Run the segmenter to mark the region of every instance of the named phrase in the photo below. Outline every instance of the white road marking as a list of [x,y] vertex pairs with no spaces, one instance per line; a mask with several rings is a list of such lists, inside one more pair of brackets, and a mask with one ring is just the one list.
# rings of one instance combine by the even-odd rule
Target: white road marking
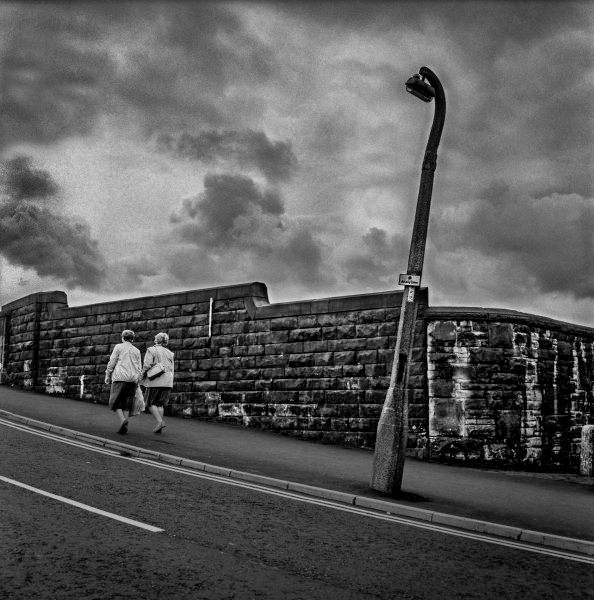
[[562,559],[594,565],[594,557],[508,539],[453,528],[446,526],[374,510],[345,504],[335,501],[317,498],[278,488],[273,488],[260,484],[233,479],[228,477],[191,469],[179,466],[159,463],[149,459],[122,455],[122,452],[96,447],[85,442],[68,440],[56,434],[40,431],[25,425],[15,424],[0,418],[0,424],[5,425],[35,435],[113,457],[127,460],[148,466],[197,478],[251,490],[292,500],[329,508],[381,520],[444,534],[540,554]]
[[134,526],[153,532],[161,532],[165,530],[147,524],[96,508],[43,490],[33,487],[21,482],[2,476],[0,476],[0,480],[12,485],[20,487],[27,490],[53,499],[88,511],[97,514]]

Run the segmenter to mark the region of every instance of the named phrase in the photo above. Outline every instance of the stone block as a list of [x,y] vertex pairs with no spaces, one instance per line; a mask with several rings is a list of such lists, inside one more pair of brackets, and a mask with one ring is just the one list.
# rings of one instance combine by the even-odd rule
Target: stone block
[[317,315],[306,315],[297,317],[297,329],[315,328],[319,328],[321,324],[320,323]]
[[311,353],[328,352],[328,340],[320,340],[318,341],[304,341],[302,345],[303,349],[303,352],[307,353]]
[[360,350],[365,347],[364,341],[359,339],[354,338],[348,339],[341,338],[341,339],[328,340],[328,351],[343,352]]
[[366,372],[366,365],[358,364],[352,365],[345,365],[342,367],[343,377],[354,378],[359,378],[365,376]]
[[359,311],[357,321],[353,321],[363,324],[370,323],[384,323],[386,319],[386,308],[379,308],[377,309],[371,309]]
[[340,378],[316,378],[314,379],[305,379],[305,389],[312,390],[326,390],[337,389]]
[[363,364],[375,364],[379,362],[378,354],[378,350],[362,350],[357,352],[356,357],[358,363]]
[[291,391],[296,390],[303,390],[307,389],[307,380],[303,378],[292,379],[290,378],[284,378],[273,382],[273,390]]
[[[314,361],[314,366],[335,366],[334,360],[334,353],[330,352],[320,352],[313,355]],[[341,366],[339,363],[337,366]]]
[[455,341],[457,333],[457,327],[455,321],[437,321],[430,325],[429,334],[435,341],[442,342],[451,342]]
[[365,346],[370,350],[381,349],[383,350],[390,349],[393,351],[393,347],[395,346],[395,342],[390,338],[386,336],[381,337],[367,338]]
[[353,350],[349,350],[351,351],[334,352],[334,365],[351,365],[356,364],[356,352]]
[[293,367],[314,366],[314,355],[311,353],[306,353],[302,354],[292,354],[288,356],[287,366]]
[[379,377],[388,375],[387,368],[385,364],[364,364],[364,375],[367,377]]
[[453,398],[436,398],[432,400],[429,411],[430,419],[430,427],[431,435],[441,435],[439,436],[449,435],[460,436],[463,424],[463,414],[459,403]]
[[397,335],[397,322],[391,321],[392,322],[387,322],[379,324],[378,329],[378,336],[382,336],[393,337]]
[[345,325],[336,327],[336,336],[337,340],[352,339],[357,337],[357,331],[355,325]]
[[291,331],[297,328],[298,324],[298,317],[282,317],[278,318],[270,319],[270,330],[273,331],[284,330]]
[[362,432],[375,431],[376,429],[377,420],[375,419],[362,418],[356,417],[358,418],[348,418],[348,430],[354,432]]
[[355,325],[355,336],[362,338],[373,338],[378,336],[378,325],[374,323],[367,323],[365,324]]
[[280,370],[268,369],[261,369],[259,373],[259,377],[255,381],[255,389],[257,390],[268,391],[272,389],[273,383],[274,380],[280,378],[284,375],[284,371]]

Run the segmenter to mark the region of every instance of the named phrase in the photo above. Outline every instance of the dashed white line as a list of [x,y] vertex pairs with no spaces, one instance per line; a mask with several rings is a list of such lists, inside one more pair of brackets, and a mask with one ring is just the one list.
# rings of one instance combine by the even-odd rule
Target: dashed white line
[[151,532],[161,532],[165,530],[135,520],[102,510],[95,507],[72,500],[46,491],[0,475],[0,481],[13,485],[50,498],[93,513],[97,514],[137,527],[144,529]]

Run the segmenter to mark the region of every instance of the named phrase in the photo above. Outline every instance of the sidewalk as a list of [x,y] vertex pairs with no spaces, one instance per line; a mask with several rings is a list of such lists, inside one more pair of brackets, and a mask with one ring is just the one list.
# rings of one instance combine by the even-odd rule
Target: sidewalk
[[[32,393],[0,386],[0,418],[22,421],[26,418],[108,440],[110,444],[123,444],[137,447],[165,456],[165,460],[175,457],[183,458],[185,464],[203,463],[225,469],[230,476],[247,479],[251,476],[282,481],[273,484],[291,483],[292,489],[387,511],[477,531],[485,530],[499,535],[547,544],[547,540],[537,540],[532,531],[593,542],[586,548],[567,548],[594,554],[594,479],[568,474],[543,474],[484,470],[430,463],[412,459],[406,459],[401,497],[389,498],[370,489],[373,455],[370,451],[346,448],[299,440],[271,432],[244,428],[232,425],[177,418],[166,419],[167,427],[159,437],[153,434],[154,419],[147,413],[131,418],[128,435],[117,435],[117,418],[106,406],[58,397]],[[562,548],[565,541],[554,540],[550,544]],[[484,521],[495,524],[495,528],[479,523]]]

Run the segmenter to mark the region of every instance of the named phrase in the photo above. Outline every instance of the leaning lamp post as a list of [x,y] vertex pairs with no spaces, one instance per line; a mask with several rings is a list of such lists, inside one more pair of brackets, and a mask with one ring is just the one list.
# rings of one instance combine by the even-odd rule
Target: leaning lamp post
[[407,273],[399,276],[399,284],[405,286],[399,319],[396,344],[389,386],[378,424],[371,485],[374,490],[393,495],[399,492],[401,487],[407,440],[408,418],[408,375],[415,325],[427,234],[434,175],[436,167],[437,151],[444,123],[446,106],[444,90],[437,76],[428,67],[422,67],[419,72],[407,80],[406,90],[426,103],[435,98],[435,114],[424,157],[409,255]]

